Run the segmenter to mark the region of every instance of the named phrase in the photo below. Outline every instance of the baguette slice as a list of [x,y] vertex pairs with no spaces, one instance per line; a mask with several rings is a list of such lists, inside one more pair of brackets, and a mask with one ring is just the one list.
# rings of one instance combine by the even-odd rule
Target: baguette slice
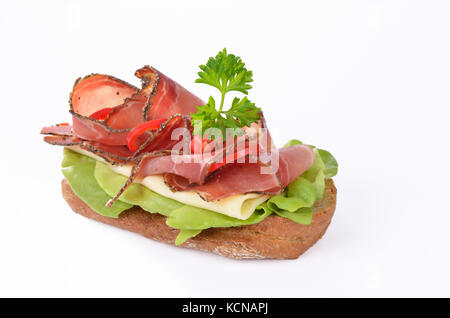
[[[212,252],[227,257],[237,259],[296,259],[321,238],[324,234],[330,223],[335,210],[337,192],[332,179],[326,179],[326,186],[323,199],[315,203],[312,225],[307,226],[296,223],[286,218],[272,215],[257,224],[227,228],[211,228],[203,231],[194,237],[179,246]],[[93,211],[90,207],[74,194],[68,182],[63,178],[62,185],[63,197],[74,211],[88,218],[134,232],[149,238],[173,245],[179,231],[166,225],[166,217],[156,213],[149,213],[137,206],[121,213],[119,218],[111,218],[103,216]]]

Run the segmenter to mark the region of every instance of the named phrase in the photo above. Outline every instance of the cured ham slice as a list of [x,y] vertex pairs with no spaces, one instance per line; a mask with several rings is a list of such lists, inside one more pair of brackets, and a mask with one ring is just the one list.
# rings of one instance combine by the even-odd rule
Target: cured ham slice
[[86,151],[94,154],[102,158],[109,163],[114,164],[123,164],[129,161],[133,154],[129,151],[127,147],[123,146],[115,146],[105,145],[97,142],[89,141],[84,140],[77,137],[71,136],[54,135],[44,136],[44,141],[52,145],[65,146],[63,147],[77,146],[82,149]]
[[195,191],[206,201],[215,201],[236,194],[250,193],[251,192],[270,194],[276,194],[281,192],[284,187],[280,182],[279,177],[276,173],[270,174],[261,174],[261,163],[245,164],[234,163],[227,166],[211,176],[206,184],[187,187],[186,190]]
[[[227,165],[216,173],[212,174],[204,184],[195,185],[180,178],[182,175],[179,170],[174,172],[177,176],[173,176],[165,177],[165,181],[173,188],[180,190],[188,190],[197,192],[207,201],[215,201],[232,195],[253,192],[273,195],[282,192],[284,188],[288,185],[309,168],[313,164],[314,158],[314,154],[312,150],[309,146],[301,145],[297,145],[287,148],[283,148],[279,150],[279,170],[272,173],[261,173],[261,168],[266,165],[262,162],[254,163],[233,163]],[[189,177],[186,174],[184,178]]]
[[[154,151],[163,150],[170,150],[184,138],[186,143],[188,143],[190,139],[192,128],[187,117],[183,115],[176,114],[160,125],[159,129],[149,135],[143,142],[138,149],[134,154],[135,157],[143,153],[150,153]],[[190,135],[185,137],[182,133],[178,136],[173,134],[175,129],[181,129],[183,133],[187,133]],[[186,144],[182,149],[187,147]]]
[[136,94],[139,90],[134,86],[126,82],[109,75],[99,74],[92,74],[76,80],[70,97],[71,111],[77,115],[87,117],[96,112],[104,108],[112,108],[123,104],[124,100]]
[[248,139],[245,139],[243,142],[219,149],[213,149],[214,154],[207,153],[199,154],[190,154],[176,153],[172,152],[170,156],[166,157],[154,156],[151,152],[144,155],[141,160],[137,171],[137,176],[142,177],[159,174],[169,174],[176,175],[187,180],[184,182],[179,179],[177,180],[183,184],[203,184],[210,173],[219,169],[210,170],[213,165],[220,163],[220,169],[224,169],[227,163],[242,162],[243,164],[251,162],[258,163],[258,158],[255,158],[257,154],[252,152],[248,147]]
[[279,178],[282,185],[284,187],[288,185],[292,182],[299,176],[313,165],[314,159],[314,153],[311,147],[306,145],[296,145],[289,147],[280,149],[278,173]]
[[[142,80],[142,89],[138,90],[134,86],[110,76],[96,74],[77,81],[74,86],[70,101],[73,118],[73,133],[82,139],[91,140],[110,145],[126,145],[127,135],[132,128],[148,120],[159,118],[167,118],[175,114],[186,115],[196,111],[197,105],[204,105],[203,101],[182,87],[177,83],[153,68],[146,66],[136,71],[135,75]],[[105,120],[97,120],[88,116],[104,108],[112,108]]]
[[183,191],[188,190],[197,192],[207,201],[215,201],[236,194],[255,192],[269,194],[278,194],[288,185],[312,165],[314,158],[314,154],[311,148],[305,145],[297,145],[286,148],[279,149],[279,167],[270,173],[261,173],[263,167],[268,165],[262,162],[250,163],[234,163],[228,164],[218,171],[208,176],[210,166],[213,162],[212,160],[197,162],[186,162],[187,156],[180,155],[164,156],[152,156],[144,158],[136,165],[132,175],[126,185],[121,191],[119,195],[130,185],[135,177],[164,174],[165,181],[171,188],[177,191]]
[[[93,74],[76,81],[70,99],[70,110],[73,120],[73,125],[63,124],[42,128],[41,133],[46,135],[43,140],[50,144],[68,147],[77,147],[94,154],[113,164],[133,164],[132,174],[116,196],[108,203],[108,207],[118,198],[137,177],[141,178],[152,175],[163,175],[167,185],[175,191],[195,191],[208,201],[218,200],[232,195],[252,192],[270,194],[281,193],[285,187],[312,165],[315,155],[309,146],[299,145],[277,150],[274,146],[262,114],[259,122],[244,128],[245,136],[228,145],[229,137],[224,148],[220,148],[220,138],[213,141],[204,140],[200,137],[197,143],[191,142],[193,128],[190,123],[190,113],[196,112],[198,105],[205,105],[203,101],[160,72],[153,68],[146,66],[136,71],[135,75],[142,81],[141,89],[114,77],[100,74]],[[200,153],[185,153],[194,144],[200,144]],[[183,131],[174,138],[174,132]]]
[[65,146],[70,146],[79,145],[84,141],[80,139],[72,136],[56,135],[50,135],[44,137],[44,141],[52,145]]
[[[163,123],[157,131],[149,135],[146,140],[136,152],[131,152],[127,146],[119,145],[111,145],[89,140],[85,140],[70,134],[69,131],[56,126],[44,127],[41,131],[42,134],[48,134],[44,137],[44,141],[52,145],[67,146],[79,146],[84,150],[90,152],[103,158],[109,163],[116,164],[133,163],[142,156],[141,153],[148,159],[157,156],[173,154],[171,150],[173,146],[183,140],[183,134],[176,138],[172,139],[172,132],[178,128],[183,128],[188,124],[185,116],[175,115]],[[63,127],[71,127],[69,126],[60,126]]]
[[48,135],[70,136],[74,135],[73,134],[72,126],[64,124],[58,124],[60,125],[49,126],[42,128],[41,133],[41,134]]

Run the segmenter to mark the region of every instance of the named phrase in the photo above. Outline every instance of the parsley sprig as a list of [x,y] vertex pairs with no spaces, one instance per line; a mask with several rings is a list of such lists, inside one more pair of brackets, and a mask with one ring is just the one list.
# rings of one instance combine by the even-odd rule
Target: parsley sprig
[[[214,97],[210,96],[207,105],[197,106],[197,113],[191,113],[192,121],[194,128],[194,135],[201,134],[209,128],[216,128],[221,130],[223,136],[226,138],[226,128],[234,128],[237,135],[243,132],[241,128],[245,126],[250,126],[252,122],[257,122],[260,118],[261,109],[257,107],[245,96],[242,98],[234,98],[228,110],[224,110],[225,97],[228,92],[237,91],[247,95],[252,86],[248,84],[253,81],[252,77],[253,73],[245,68],[245,64],[240,57],[227,53],[225,48],[214,57],[210,57],[205,66],[200,64],[199,78],[194,82],[207,84],[217,88],[221,94],[221,100],[217,109]],[[198,125],[200,120],[202,125]]]

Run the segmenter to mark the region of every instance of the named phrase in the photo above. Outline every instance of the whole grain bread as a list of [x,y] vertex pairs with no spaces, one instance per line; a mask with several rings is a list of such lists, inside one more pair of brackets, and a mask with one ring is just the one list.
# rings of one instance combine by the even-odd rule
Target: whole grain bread
[[[332,180],[328,178],[323,199],[316,202],[311,225],[307,226],[296,223],[288,219],[275,215],[271,215],[259,223],[251,225],[227,228],[211,228],[204,231],[179,246],[211,252],[227,257],[237,259],[293,259],[297,258],[321,238],[324,234],[330,223],[335,210],[336,202],[336,189]],[[88,218],[134,232],[149,238],[173,245],[179,231],[166,225],[166,217],[156,213],[149,213],[138,207],[134,207],[121,213],[119,218],[111,218],[103,216],[95,212],[85,203],[75,195],[67,181],[63,178],[62,185],[63,197],[74,211]]]

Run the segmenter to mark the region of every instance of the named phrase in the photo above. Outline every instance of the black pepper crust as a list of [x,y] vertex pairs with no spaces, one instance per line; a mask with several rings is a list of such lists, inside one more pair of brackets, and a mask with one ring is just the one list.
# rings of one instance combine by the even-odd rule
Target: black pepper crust
[[[122,133],[131,131],[131,128],[123,129],[115,129],[107,125],[109,118],[120,109],[128,107],[128,102],[139,97],[143,96],[147,98],[142,110],[143,122],[147,121],[149,112],[152,105],[152,97],[157,93],[157,89],[160,79],[158,71],[152,67],[147,65],[135,72],[135,76],[141,79],[142,83],[142,88],[140,89],[136,88],[135,86],[113,76],[102,74],[94,73],[76,80],[69,98],[69,106],[70,104],[69,112],[74,116],[82,120],[86,120],[97,124],[103,127],[108,133]],[[94,76],[105,76],[105,77],[121,83],[128,87],[136,90],[136,93],[129,98],[125,98],[123,103],[114,107],[105,120],[97,120],[90,117],[82,115],[76,112],[73,107],[73,94],[77,85],[82,81]]]

